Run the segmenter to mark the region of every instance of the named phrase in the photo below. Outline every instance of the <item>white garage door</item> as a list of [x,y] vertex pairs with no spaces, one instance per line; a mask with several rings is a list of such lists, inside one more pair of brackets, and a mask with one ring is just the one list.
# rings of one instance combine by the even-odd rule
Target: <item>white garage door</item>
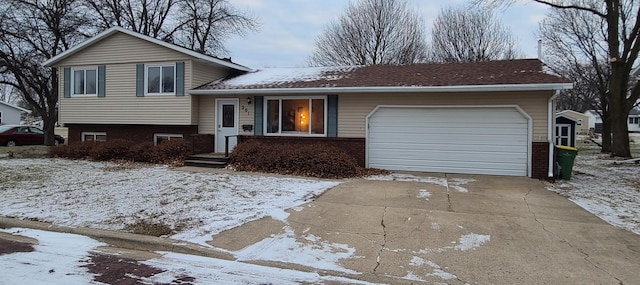
[[528,120],[514,107],[457,107],[453,108],[437,107],[380,107],[368,118],[367,153],[368,167],[397,170],[455,173],[528,176]]

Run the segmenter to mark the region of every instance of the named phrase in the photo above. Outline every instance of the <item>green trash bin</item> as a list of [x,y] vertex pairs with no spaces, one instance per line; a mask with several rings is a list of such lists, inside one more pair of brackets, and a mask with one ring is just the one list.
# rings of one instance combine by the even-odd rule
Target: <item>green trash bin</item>
[[561,170],[560,173],[560,178],[566,180],[570,180],[573,166],[575,158],[577,154],[577,149],[572,147],[557,145],[556,148],[556,160],[560,166]]

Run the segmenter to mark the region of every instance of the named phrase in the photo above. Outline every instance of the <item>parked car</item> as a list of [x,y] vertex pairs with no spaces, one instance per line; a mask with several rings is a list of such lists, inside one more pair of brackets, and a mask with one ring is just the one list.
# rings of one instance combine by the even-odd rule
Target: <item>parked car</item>
[[[40,145],[44,144],[44,131],[37,127],[32,126],[16,125],[0,125],[0,145],[12,146],[21,145]],[[58,135],[55,135],[55,145],[64,143],[64,138]]]

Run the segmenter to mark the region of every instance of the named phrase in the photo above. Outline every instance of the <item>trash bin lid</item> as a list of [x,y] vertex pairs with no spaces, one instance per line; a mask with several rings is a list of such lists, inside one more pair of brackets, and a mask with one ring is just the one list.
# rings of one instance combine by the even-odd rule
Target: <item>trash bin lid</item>
[[566,146],[560,145],[556,145],[556,149],[557,148],[565,150],[568,150],[577,151],[577,148]]

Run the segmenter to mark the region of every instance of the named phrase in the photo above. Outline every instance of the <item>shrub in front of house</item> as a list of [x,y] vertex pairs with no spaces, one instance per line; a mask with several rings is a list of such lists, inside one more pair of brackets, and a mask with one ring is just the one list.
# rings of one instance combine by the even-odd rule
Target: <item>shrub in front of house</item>
[[147,142],[136,144],[130,141],[115,139],[104,142],[79,142],[53,147],[50,150],[50,156],[55,157],[74,159],[86,159],[102,161],[112,161],[121,160],[137,162],[157,163],[164,164],[181,164],[191,153],[191,147],[188,141],[178,140],[165,141],[157,145]]
[[231,153],[229,159],[230,164],[237,170],[242,171],[250,171],[297,175],[325,178],[343,178],[360,176],[366,172],[358,165],[356,160],[342,149],[332,146],[325,145],[320,143],[298,144],[265,142],[258,140],[251,140],[238,144]]

